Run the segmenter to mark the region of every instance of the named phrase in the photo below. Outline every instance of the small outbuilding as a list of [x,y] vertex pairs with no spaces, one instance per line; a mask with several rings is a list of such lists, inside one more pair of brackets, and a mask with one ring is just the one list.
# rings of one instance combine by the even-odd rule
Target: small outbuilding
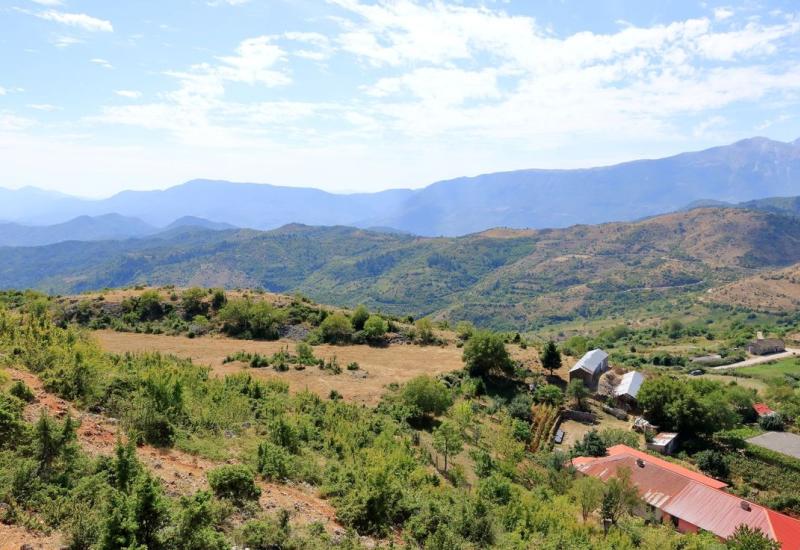
[[619,404],[625,407],[632,408],[636,406],[638,393],[641,386],[644,381],[644,377],[641,372],[635,371],[630,371],[622,376],[621,381],[614,390],[614,394],[615,398]]
[[759,417],[764,417],[771,416],[777,414],[769,406],[764,403],[753,403],[753,408]]
[[774,338],[759,338],[748,344],[747,350],[750,354],[757,355],[767,355],[777,353],[785,352],[785,344],[783,340]]
[[671,432],[659,432],[651,440],[647,442],[647,448],[665,455],[671,455],[677,450],[678,442],[678,434]]
[[596,388],[598,384],[600,376],[609,369],[608,358],[608,354],[602,350],[598,349],[594,349],[586,353],[569,371],[569,378],[571,382],[574,379],[581,379],[587,387]]

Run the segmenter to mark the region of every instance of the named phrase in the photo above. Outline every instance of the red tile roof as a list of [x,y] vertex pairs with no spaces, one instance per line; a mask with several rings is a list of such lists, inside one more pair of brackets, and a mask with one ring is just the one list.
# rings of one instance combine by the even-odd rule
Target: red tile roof
[[774,414],[774,411],[770,407],[763,403],[753,403],[753,408],[759,416],[764,416]]
[[709,531],[722,538],[728,538],[740,524],[744,524],[760,529],[768,536],[782,543],[782,550],[800,550],[800,521],[723,491],[724,483],[651,455],[623,445],[618,445],[609,449],[609,456],[596,458],[588,457],[579,457],[573,460],[575,467],[582,473],[596,477],[604,481],[615,476],[620,468],[628,468],[631,473],[631,480],[637,488],[642,499],[649,504],[702,529]]

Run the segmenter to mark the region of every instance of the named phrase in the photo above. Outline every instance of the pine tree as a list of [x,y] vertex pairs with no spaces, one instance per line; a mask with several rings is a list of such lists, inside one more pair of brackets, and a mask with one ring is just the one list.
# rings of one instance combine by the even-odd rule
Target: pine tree
[[144,474],[139,476],[135,484],[133,494],[133,514],[136,524],[136,538],[137,542],[144,545],[150,550],[155,550],[164,547],[160,535],[160,531],[169,521],[169,511],[158,481],[149,475]]
[[562,365],[561,354],[553,340],[549,340],[544,347],[541,358],[542,365],[544,369],[549,371],[550,375],[552,376],[554,371],[559,369]]

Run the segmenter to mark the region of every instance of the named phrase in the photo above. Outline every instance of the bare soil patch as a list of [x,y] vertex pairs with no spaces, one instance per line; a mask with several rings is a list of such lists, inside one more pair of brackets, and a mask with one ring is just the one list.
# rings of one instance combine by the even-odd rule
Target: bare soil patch
[[[75,408],[68,402],[46,391],[38,377],[29,372],[8,368],[7,372],[13,380],[22,380],[35,392],[35,400],[26,406],[24,416],[27,421],[34,423],[44,411],[57,418],[63,418],[68,414],[81,423],[76,434],[82,449],[90,455],[110,455],[114,453],[117,441],[125,439],[115,419],[81,411]],[[138,458],[152,473],[163,481],[166,493],[173,496],[191,494],[199,490],[208,488],[206,472],[220,465],[219,463],[173,449],[161,449],[146,445],[137,448]],[[265,511],[283,508],[291,511],[293,524],[307,524],[318,521],[331,530],[340,530],[341,526],[335,520],[335,511],[329,503],[316,495],[310,486],[292,485],[268,482],[259,480],[258,484],[262,491],[259,503]],[[22,542],[47,544],[41,548],[60,548],[58,536],[44,537],[13,527],[9,531],[9,538],[18,534],[30,539],[21,538]],[[0,550],[5,550],[5,526],[0,525]],[[7,548],[18,549],[18,545]]]
[[[240,351],[270,355],[286,348],[293,353],[297,342],[291,340],[255,341],[213,336],[192,339],[188,337],[129,333],[101,330],[94,333],[105,350],[115,353],[156,351],[191,359],[198,364],[210,366],[214,374],[220,376],[245,371],[255,377],[264,379],[275,378],[288,382],[292,391],[310,390],[325,398],[335,389],[347,400],[373,405],[378,402],[387,385],[391,383],[402,383],[421,374],[435,375],[463,368],[462,350],[453,345],[441,346],[394,345],[378,348],[364,345],[346,346],[321,345],[313,347],[316,357],[331,360],[334,356],[344,372],[335,375],[311,366],[303,370],[291,369],[285,372],[276,372],[271,369],[251,369],[241,362],[223,363],[226,357]],[[355,361],[360,367],[358,371],[347,371],[346,365]]]

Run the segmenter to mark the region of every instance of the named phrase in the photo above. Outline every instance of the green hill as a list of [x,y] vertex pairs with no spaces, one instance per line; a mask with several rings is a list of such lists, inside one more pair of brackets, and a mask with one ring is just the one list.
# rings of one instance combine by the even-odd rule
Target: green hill
[[785,266],[800,261],[800,219],[753,210],[724,209],[700,209],[656,217],[634,223],[617,223],[552,230],[496,230],[455,238],[428,238],[373,232],[345,227],[315,227],[292,225],[268,232],[248,230],[212,231],[193,229],[136,240],[55,244],[43,247],[0,249],[0,288],[38,288],[55,294],[135,284],[258,287],[277,292],[300,291],[321,302],[348,305],[362,303],[388,313],[437,314],[493,326],[519,329],[578,316],[598,317],[639,305],[660,296],[694,292],[754,274],[758,269]]

